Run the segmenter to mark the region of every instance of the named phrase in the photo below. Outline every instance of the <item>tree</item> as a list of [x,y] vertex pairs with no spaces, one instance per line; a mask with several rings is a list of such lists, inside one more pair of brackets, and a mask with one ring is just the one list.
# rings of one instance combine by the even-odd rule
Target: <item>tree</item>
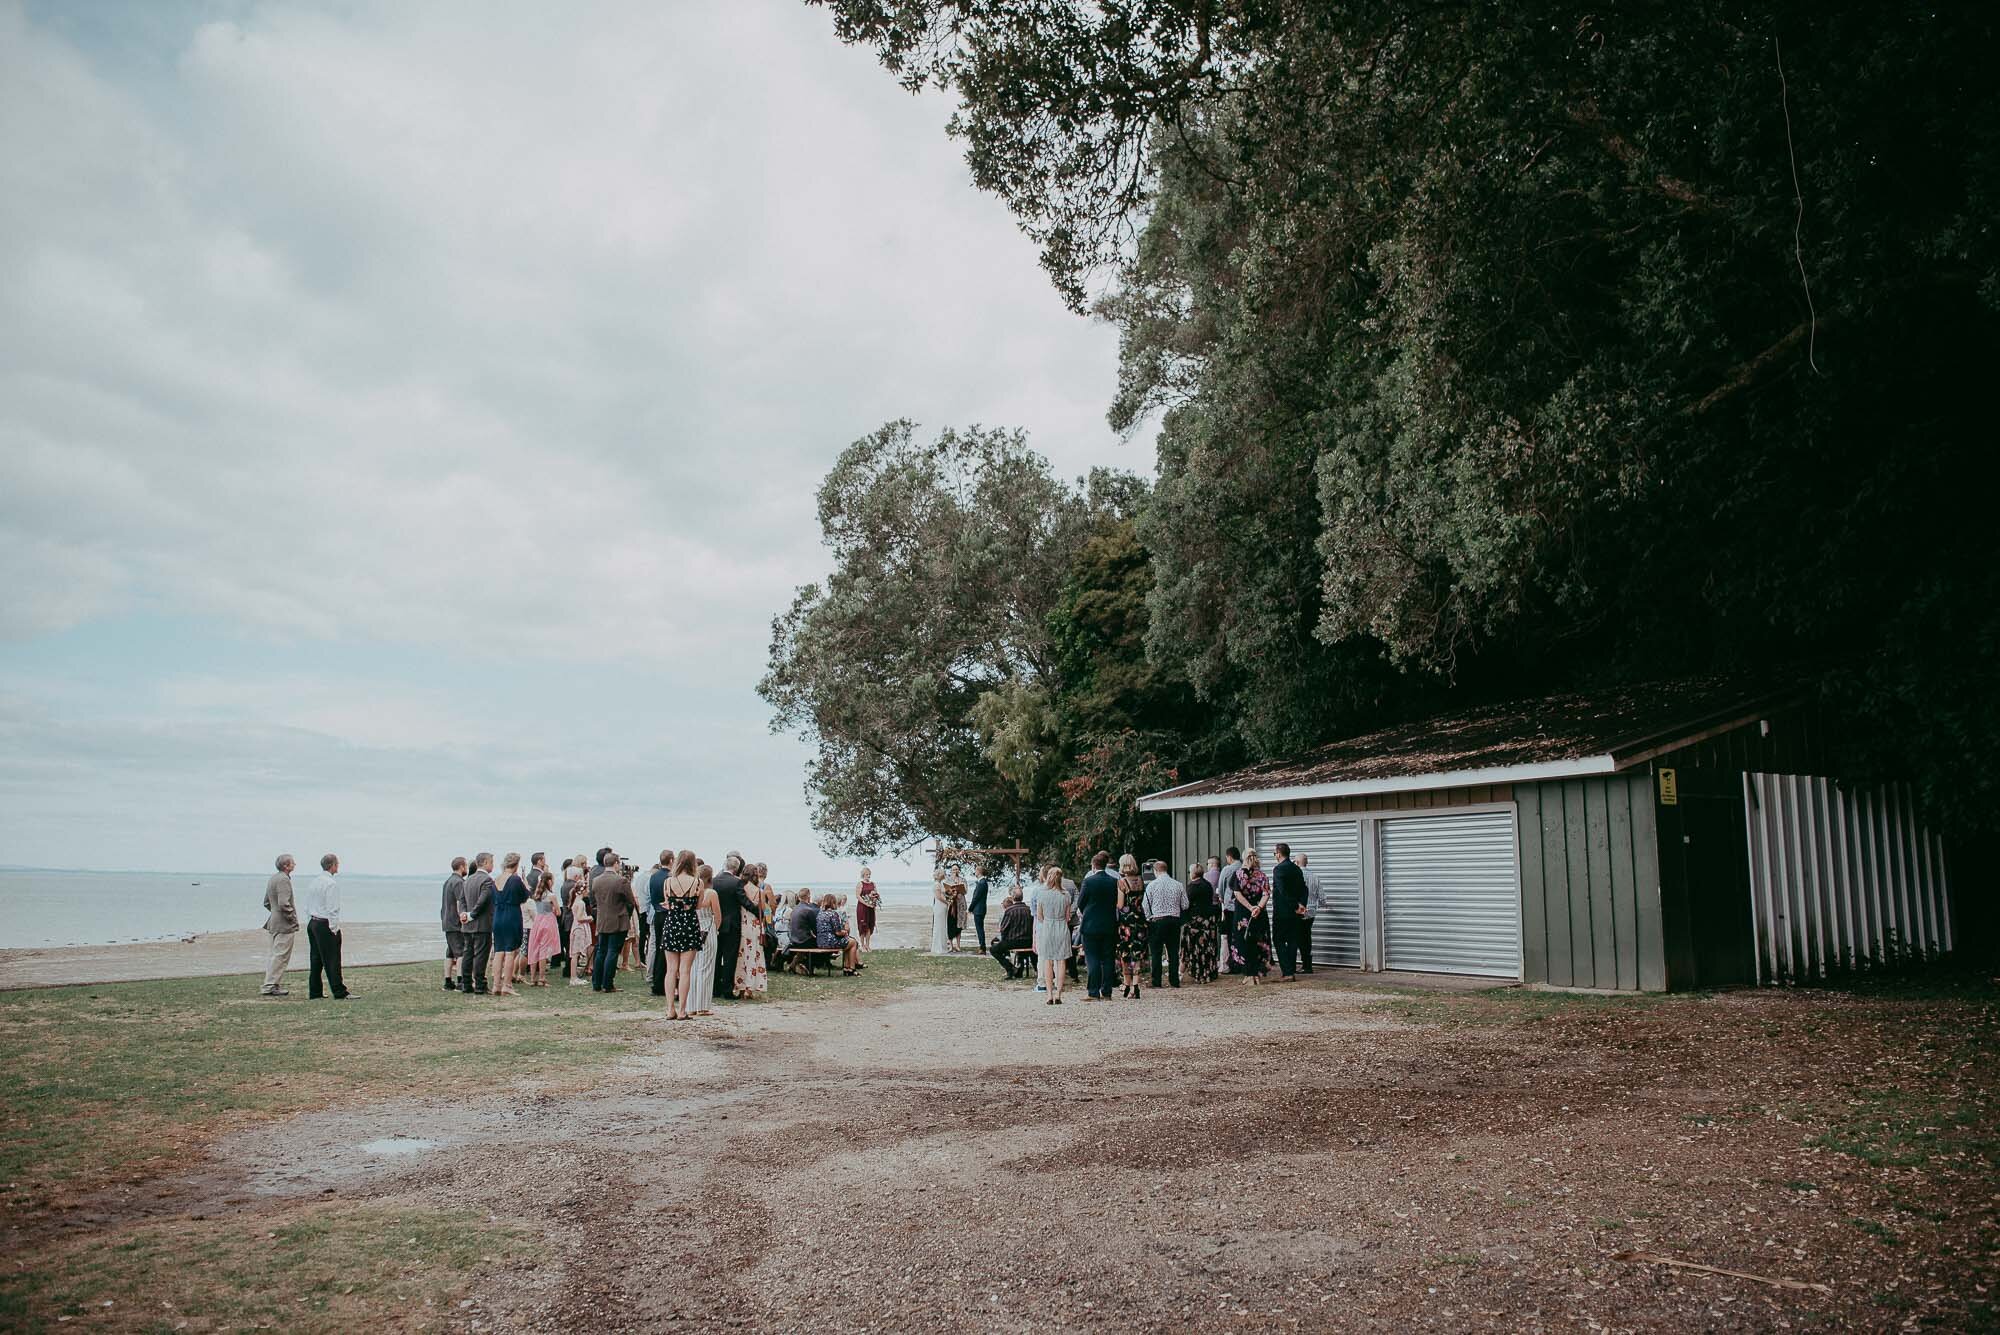
[[819,490],[819,520],[835,566],[827,581],[800,588],[789,610],[774,621],[769,670],[758,689],[775,708],[774,729],[798,731],[818,747],[806,783],[828,852],[867,853],[910,845],[928,835],[984,843],[1021,838],[1038,847],[1052,842],[1055,821],[1048,800],[1058,776],[1035,710],[1059,685],[1057,653],[1048,627],[1072,558],[1093,526],[1131,500],[1131,486],[1107,475],[1076,489],[1058,482],[1018,432],[974,428],[920,440],[912,423],[898,420],[853,444],[840,457]]
[[1984,708],[2000,621],[1984,572],[1989,440],[1982,371],[2000,348],[2000,271],[1991,219],[2000,196],[1995,12],[1979,6],[1529,4],[1170,0],[832,0],[837,32],[870,45],[904,81],[951,87],[973,176],[1013,209],[1065,298],[1119,324],[1124,352],[1113,423],[1160,421],[1160,477],[1137,528],[1153,564],[1147,648],[1156,663],[1173,655],[1255,754],[1284,751],[1440,693],[1836,661],[1857,665],[1831,675],[1849,711],[1882,720],[1878,762],[1920,774],[1935,805],[1989,826],[2000,787],[1980,759],[2000,740]]

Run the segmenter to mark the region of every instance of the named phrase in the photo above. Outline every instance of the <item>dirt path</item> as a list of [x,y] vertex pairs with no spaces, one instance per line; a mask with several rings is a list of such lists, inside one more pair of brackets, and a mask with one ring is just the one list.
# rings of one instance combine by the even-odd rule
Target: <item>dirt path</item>
[[[1954,1092],[1954,1116],[1994,1116],[1991,1060],[1962,1046],[1991,1040],[1992,1008],[1929,1004],[1907,1012],[1835,996],[1748,994],[1629,1007],[1514,1013],[1484,1024],[1409,1022],[1351,983],[1248,989],[1226,984],[1060,1008],[970,985],[914,989],[883,1000],[733,1007],[715,1024],[669,1024],[634,1006],[653,1044],[589,1087],[506,1094],[485,1090],[307,1115],[232,1138],[181,1183],[161,1185],[153,1209],[250,1208],[324,1194],[485,1215],[510,1198],[549,1244],[549,1265],[479,1280],[461,1326],[486,1330],[644,1330],[683,1323],[774,1328],[941,1330],[1439,1329],[1482,1330],[1899,1328],[1918,1319],[1962,1327],[1995,1280],[1992,1161],[1938,1141],[1923,1165],[1875,1163],[1810,1142],[1855,1102],[1920,1081]],[[1616,1258],[1627,1251],[1663,1255],[1824,1288],[1788,1288]]]

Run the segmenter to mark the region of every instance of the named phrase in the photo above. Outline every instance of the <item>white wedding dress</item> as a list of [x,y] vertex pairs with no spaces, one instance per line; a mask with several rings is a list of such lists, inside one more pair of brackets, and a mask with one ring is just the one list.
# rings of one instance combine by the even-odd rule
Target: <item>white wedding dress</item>
[[939,901],[934,894],[932,905],[932,932],[930,953],[934,955],[944,955],[949,953],[948,926],[948,903]]

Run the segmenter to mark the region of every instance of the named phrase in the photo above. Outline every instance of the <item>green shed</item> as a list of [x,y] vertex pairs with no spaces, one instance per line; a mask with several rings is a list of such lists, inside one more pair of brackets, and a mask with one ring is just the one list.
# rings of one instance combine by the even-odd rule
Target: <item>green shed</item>
[[1368,970],[1416,970],[1608,990],[1658,990],[1803,980],[1838,966],[1952,947],[1951,904],[1943,843],[1922,822],[1905,785],[1857,783],[1831,774],[1819,715],[1800,690],[1759,690],[1734,681],[1672,681],[1490,706],[1357,737],[1143,797],[1140,809],[1171,814],[1176,871],[1232,846],[1257,849],[1268,862],[1278,841],[1304,856],[1321,889],[1312,942],[1315,963]]

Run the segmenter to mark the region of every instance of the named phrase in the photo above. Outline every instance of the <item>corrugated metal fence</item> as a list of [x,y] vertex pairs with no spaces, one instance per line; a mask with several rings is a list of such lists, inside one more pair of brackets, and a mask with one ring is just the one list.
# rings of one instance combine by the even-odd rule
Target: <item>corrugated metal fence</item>
[[1836,969],[1951,949],[1949,898],[1943,844],[1918,821],[1907,787],[1849,788],[1823,777],[1744,773],[1748,854],[1759,983],[1799,981]]

